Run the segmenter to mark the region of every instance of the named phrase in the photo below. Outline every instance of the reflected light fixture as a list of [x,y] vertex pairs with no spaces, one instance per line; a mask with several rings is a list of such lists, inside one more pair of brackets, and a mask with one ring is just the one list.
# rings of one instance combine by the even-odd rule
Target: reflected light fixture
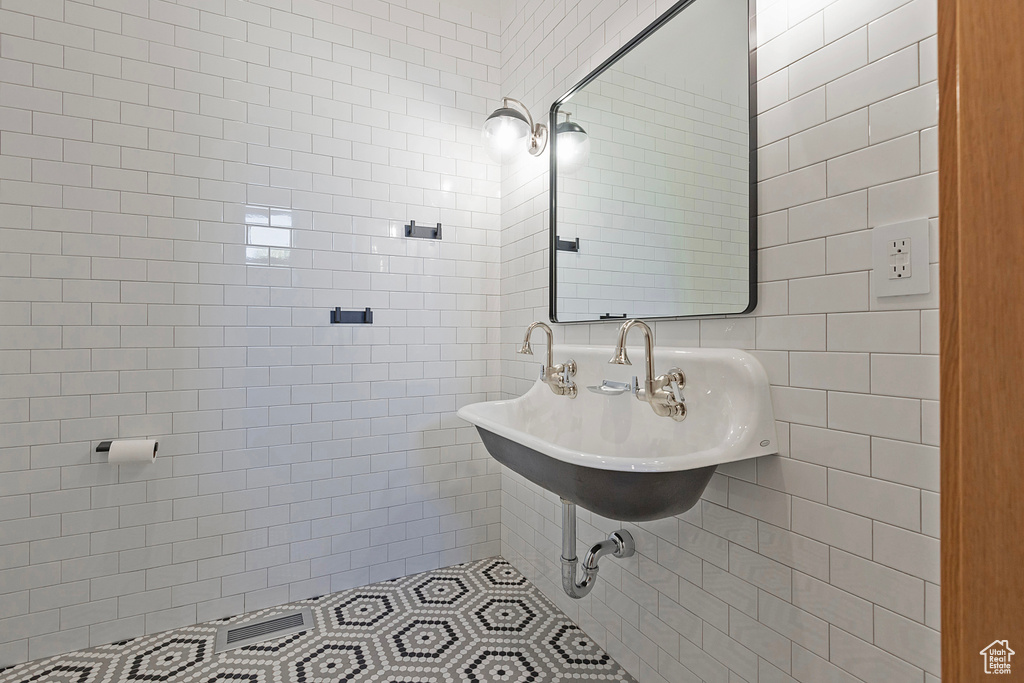
[[508,161],[526,149],[534,156],[538,156],[546,149],[548,134],[547,127],[539,123],[535,124],[527,108],[517,100],[505,96],[502,106],[494,111],[486,120],[483,127],[483,138],[489,154],[494,160],[502,162]]
[[584,129],[578,123],[569,120],[570,112],[564,110],[557,113],[565,115],[566,120],[558,124],[555,128],[558,171],[566,173],[574,173],[585,165],[589,159],[590,143],[589,137]]

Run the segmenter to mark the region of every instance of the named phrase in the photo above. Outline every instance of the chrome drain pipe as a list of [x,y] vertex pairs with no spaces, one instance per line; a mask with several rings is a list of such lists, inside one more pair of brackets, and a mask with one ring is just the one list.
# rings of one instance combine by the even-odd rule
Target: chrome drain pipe
[[576,504],[561,498],[562,508],[562,536],[561,571],[563,588],[567,595],[575,599],[580,599],[589,594],[596,582],[599,569],[598,564],[601,557],[609,554],[618,558],[627,558],[635,555],[635,543],[630,533],[622,529],[613,532],[607,539],[592,546],[586,554],[582,564],[583,574],[581,579],[576,579],[576,568],[579,563],[576,553]]

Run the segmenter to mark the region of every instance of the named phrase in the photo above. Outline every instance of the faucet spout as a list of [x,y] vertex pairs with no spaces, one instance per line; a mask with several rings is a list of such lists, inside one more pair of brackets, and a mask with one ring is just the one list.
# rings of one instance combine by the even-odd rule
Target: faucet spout
[[635,326],[642,332],[644,339],[645,361],[645,382],[644,387],[646,392],[650,393],[654,378],[653,359],[653,334],[649,326],[640,319],[633,319],[625,322],[620,328],[614,356],[608,363],[615,364],[631,365],[626,350],[626,341],[629,331]]
[[553,343],[553,333],[550,327],[546,323],[539,321],[535,321],[529,325],[525,333],[522,346],[518,351],[519,354],[533,355],[532,347],[530,341],[532,334],[536,328],[540,328],[545,332],[547,339],[547,347],[545,367],[553,367],[553,353],[552,349]]
[[625,323],[619,328],[614,356],[608,362],[609,364],[632,365],[627,353],[625,342],[627,333],[630,328]]
[[570,378],[576,374],[576,361],[570,360],[563,364],[554,365],[553,360],[553,334],[551,328],[546,324],[540,321],[535,321],[527,327],[522,346],[518,350],[518,354],[533,355],[532,347],[530,341],[533,331],[539,327],[546,333],[547,338],[546,361],[541,374],[541,380],[548,385],[555,394],[575,398],[578,391],[576,385]]

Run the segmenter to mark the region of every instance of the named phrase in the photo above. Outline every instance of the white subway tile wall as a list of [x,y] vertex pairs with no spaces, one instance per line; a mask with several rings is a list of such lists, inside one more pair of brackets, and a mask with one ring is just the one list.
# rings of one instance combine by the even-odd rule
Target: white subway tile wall
[[[464,403],[500,396],[500,172],[480,147],[478,128],[500,95],[500,19],[496,2],[264,0],[0,0],[0,667],[499,553],[500,470],[453,414]],[[110,466],[94,445],[113,437],[152,437],[161,443],[153,466]],[[329,325],[328,310],[373,308],[373,325]],[[441,242],[403,238],[407,221],[444,224]]]
[[[607,562],[592,595],[576,603],[560,591],[558,499],[506,470],[502,476],[502,552],[639,679],[653,683],[708,682],[936,681],[939,670],[937,287],[931,294],[890,300],[875,298],[869,284],[871,227],[914,218],[932,218],[932,282],[937,283],[936,76],[936,0],[758,0],[756,8],[759,175],[759,304],[752,317],[657,322],[657,343],[752,348],[770,373],[781,454],[716,472],[701,504],[677,518],[627,527],[637,536],[638,556],[625,562]],[[502,6],[502,90],[541,111],[673,3],[666,0],[619,3],[594,0],[511,0]],[[513,350],[527,323],[547,317],[547,186],[544,164],[525,159],[502,177],[501,389],[507,396],[524,392],[534,372]],[[555,326],[556,341],[613,346],[616,324]],[[579,553],[619,525],[581,510]]]
[[558,262],[558,316],[561,321],[585,320],[628,311],[634,317],[706,314],[724,310],[739,311],[747,305],[749,292],[749,124],[745,106],[746,96],[728,95],[717,82],[704,88],[658,66],[644,66],[642,77],[614,67],[572,97],[567,109],[590,136],[590,155],[585,166],[570,174],[560,174],[558,195],[559,239],[580,241],[578,252],[560,251]]

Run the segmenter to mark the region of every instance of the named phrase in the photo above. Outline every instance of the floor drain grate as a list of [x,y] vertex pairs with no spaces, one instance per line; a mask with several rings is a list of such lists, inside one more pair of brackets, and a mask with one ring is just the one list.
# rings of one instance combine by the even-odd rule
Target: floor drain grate
[[299,632],[311,630],[314,624],[311,608],[304,609],[270,616],[257,620],[238,625],[230,624],[220,627],[217,632],[215,647],[215,653],[247,646]]

